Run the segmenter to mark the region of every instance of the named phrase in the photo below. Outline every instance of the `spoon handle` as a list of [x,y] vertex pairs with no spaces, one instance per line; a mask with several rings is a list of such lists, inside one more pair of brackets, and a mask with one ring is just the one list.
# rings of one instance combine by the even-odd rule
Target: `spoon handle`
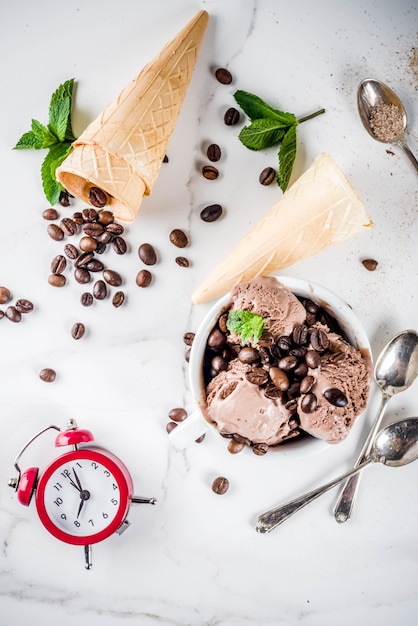
[[418,160],[404,141],[402,141],[398,143],[399,147],[401,147],[411,162],[414,166],[417,172],[418,172]]
[[274,508],[260,515],[257,521],[256,530],[261,533],[267,533],[271,531],[290,517],[302,508],[335,486],[343,480],[359,472],[368,465],[374,461],[369,456],[362,464],[352,469],[335,479],[320,487],[315,489],[310,492],[287,503]]
[[[345,523],[351,516],[360,480],[360,471],[347,480],[338,498],[334,508],[334,517],[338,523]],[[383,394],[380,406],[368,436],[364,444],[358,459],[354,467],[359,467],[370,453],[374,440],[380,426],[387,403],[390,397]]]

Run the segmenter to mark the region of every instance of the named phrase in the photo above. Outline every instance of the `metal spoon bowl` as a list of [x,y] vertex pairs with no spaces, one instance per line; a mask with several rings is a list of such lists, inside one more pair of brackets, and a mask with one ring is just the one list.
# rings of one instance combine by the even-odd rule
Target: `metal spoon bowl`
[[[382,143],[390,143],[399,147],[404,151],[418,172],[418,162],[406,143],[405,138],[405,133],[407,126],[407,119],[406,112],[402,103],[396,94],[385,84],[375,79],[364,79],[359,85],[357,93],[357,104],[360,117],[365,128],[372,138]],[[371,125],[370,118],[372,111],[381,103],[396,106],[402,114],[403,122],[403,130],[397,136],[387,140],[380,138],[375,132]]]
[[372,463],[378,462],[390,467],[401,467],[418,459],[418,417],[412,417],[395,422],[382,429],[376,437],[370,452],[363,463],[335,479],[303,496],[268,511],[259,516],[256,526],[256,530],[261,533],[268,533],[295,513],[343,480],[357,473]]

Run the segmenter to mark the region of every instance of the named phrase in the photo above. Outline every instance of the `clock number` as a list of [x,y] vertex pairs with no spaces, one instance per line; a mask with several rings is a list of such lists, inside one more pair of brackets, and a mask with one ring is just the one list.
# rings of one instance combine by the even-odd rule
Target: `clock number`
[[58,492],[62,487],[62,486],[58,481],[54,486],[54,487]]
[[66,478],[70,478],[70,474],[69,470],[65,469],[64,469],[62,473],[61,471],[61,475],[65,477]]
[[118,504],[118,500],[114,498],[112,498],[111,501],[112,504],[116,506]]
[[102,515],[104,519],[107,519],[109,516],[107,513],[103,512]]
[[104,473],[106,477],[110,477],[111,474],[110,473],[108,470],[104,470]]
[[113,484],[113,490],[118,490],[118,485],[114,483]]
[[55,505],[60,506],[63,502],[62,498],[58,497],[58,499],[57,497],[55,501],[54,499],[54,504],[57,504]]
[[74,524],[76,527],[80,527],[80,523],[77,519],[76,521],[75,519]]
[[94,469],[98,469],[98,464],[96,462],[92,461],[91,464],[91,465]]
[[61,514],[61,519],[66,520],[67,518],[66,514],[62,513],[64,514]]
[[94,523],[92,519],[89,519],[88,522],[89,523],[93,526],[94,526]]

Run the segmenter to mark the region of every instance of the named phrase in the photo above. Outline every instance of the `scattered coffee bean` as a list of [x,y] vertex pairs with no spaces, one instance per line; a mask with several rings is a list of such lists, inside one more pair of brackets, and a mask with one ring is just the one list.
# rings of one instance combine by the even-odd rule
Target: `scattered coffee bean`
[[88,261],[85,265],[85,267],[88,271],[96,273],[104,270],[104,264],[99,259],[93,258],[92,259]]
[[171,243],[177,247],[179,248],[183,248],[187,246],[188,244],[188,239],[185,233],[180,229],[173,229],[170,233],[169,238]]
[[79,242],[79,246],[82,251],[87,252],[95,251],[97,247],[98,243],[96,239],[94,237],[90,236],[85,236],[81,238]]
[[85,332],[85,325],[79,322],[73,325],[71,331],[71,336],[76,340],[78,340],[84,336]]
[[84,208],[82,212],[82,217],[84,222],[92,222],[96,221],[98,217],[98,213],[96,209],[90,208]]
[[68,258],[72,260],[76,259],[79,255],[79,252],[76,247],[72,244],[66,244],[64,247],[64,253]]
[[124,232],[124,227],[120,224],[113,221],[113,222],[110,223],[106,225],[106,232],[111,234],[115,236],[121,236]]
[[183,336],[183,343],[184,341],[185,345],[190,346],[192,345],[195,337],[195,333],[193,332],[186,332]]
[[169,434],[173,429],[177,427],[178,424],[174,422],[168,422],[166,425],[166,432]]
[[199,444],[204,440],[206,435],[204,434],[202,435],[194,441]]
[[84,266],[95,257],[93,251],[85,251],[78,255],[76,259],[74,261],[74,267],[79,268]]
[[1,319],[5,316],[4,311],[0,309],[0,319]]
[[74,222],[78,225],[81,225],[85,222],[82,212],[76,211],[78,212],[74,212],[72,218]]
[[85,268],[83,267],[77,267],[74,272],[74,277],[76,281],[80,284],[86,284],[90,282],[91,278],[90,272]]
[[191,348],[188,348],[185,353],[185,360],[188,364],[190,360],[190,358]]
[[40,371],[39,376],[42,381],[50,383],[50,382],[54,382],[56,378],[56,371],[50,368],[45,368]]
[[245,444],[237,441],[234,439],[232,437],[228,444],[227,448],[229,453],[234,454],[236,454],[240,452],[245,448]]
[[16,309],[21,313],[24,314],[28,313],[32,311],[34,307],[32,302],[26,299],[18,299],[15,304]]
[[94,237],[99,237],[105,231],[105,227],[104,225],[100,223],[95,221],[96,222],[88,221],[83,227],[83,231],[87,236]]
[[5,287],[0,286],[0,304],[4,304],[8,302],[11,298],[11,293],[9,289]]
[[93,290],[93,296],[98,300],[103,300],[106,298],[107,294],[107,288],[106,284],[103,280],[99,280],[94,283]]
[[66,278],[64,275],[58,274],[51,274],[48,278],[48,282],[51,286],[58,287],[63,287],[66,283]]
[[258,443],[253,445],[252,449],[253,453],[259,456],[261,456],[267,453],[269,448],[268,444],[264,443]]
[[84,292],[81,296],[81,304],[86,307],[88,307],[92,305],[93,303],[93,296],[92,294],[88,292]]
[[97,187],[91,187],[88,192],[88,199],[91,204],[96,208],[100,208],[104,207],[107,203],[107,196],[104,191]]
[[124,255],[127,251],[127,246],[126,242],[122,237],[118,236],[116,236],[112,242],[112,246],[116,254],[120,255]]
[[136,278],[136,284],[140,287],[145,288],[149,286],[151,284],[152,280],[152,275],[148,270],[144,269],[138,272]]
[[217,204],[213,204],[206,207],[201,211],[200,216],[203,221],[208,222],[213,222],[217,220],[221,217],[223,210],[221,205]]
[[169,159],[167,155],[164,155],[163,159],[163,163],[168,163],[169,161]]
[[103,277],[106,282],[110,285],[113,286],[118,287],[123,283],[122,278],[119,273],[114,270],[107,269],[103,271]]
[[6,317],[11,321],[16,323],[20,322],[22,317],[21,313],[16,307],[11,305],[12,306],[8,306],[5,312]]
[[70,205],[70,193],[65,190],[60,192],[59,200],[59,204],[64,207],[69,207]]
[[235,125],[239,122],[240,118],[240,114],[238,110],[233,107],[231,107],[225,112],[224,119],[224,123],[229,126]]
[[363,266],[369,271],[375,271],[378,265],[378,263],[376,260],[372,259],[366,259],[362,260],[362,262]]
[[228,490],[229,486],[229,482],[227,478],[223,477],[219,477],[215,478],[212,484],[212,491],[217,494],[221,495],[225,494]]
[[62,274],[63,272],[66,268],[67,263],[65,257],[62,255],[58,255],[56,256],[55,256],[51,263],[51,272],[54,274]]
[[106,226],[114,222],[114,215],[112,211],[106,210],[100,210],[98,213],[97,220],[101,225],[102,223],[105,227]]
[[138,255],[141,260],[144,264],[149,266],[154,265],[157,261],[157,256],[154,247],[148,243],[144,243],[139,246],[138,251]]
[[303,396],[301,402],[301,410],[305,413],[310,413],[315,411],[317,407],[317,400],[316,395],[310,392],[304,395]]
[[216,144],[210,144],[207,149],[207,156],[210,162],[216,162],[220,160],[221,156],[221,148]]
[[190,264],[188,259],[186,257],[178,256],[177,258],[176,256],[175,262],[181,267],[189,267]]
[[209,180],[214,180],[218,178],[219,176],[219,170],[214,166],[208,165],[206,165],[202,167],[202,173],[205,178]]
[[63,218],[60,223],[60,226],[65,235],[69,236],[73,236],[77,231],[77,224],[70,218]]
[[118,291],[113,295],[112,302],[113,306],[116,308],[120,307],[124,302],[125,300],[125,293],[122,291]]
[[52,239],[56,241],[59,241],[63,240],[65,235],[63,230],[56,224],[49,224],[47,228],[47,231],[49,235]]
[[55,208],[48,208],[43,211],[42,215],[43,219],[50,221],[56,220],[59,216],[58,213]]
[[219,82],[226,85],[231,84],[233,79],[232,75],[228,69],[224,68],[218,68],[215,72],[215,76],[218,81]]
[[259,177],[259,181],[262,185],[267,186],[271,184],[276,178],[276,174],[277,174],[275,169],[271,167],[266,167],[261,172]]
[[178,407],[177,407],[169,411],[168,415],[171,420],[178,423],[184,421],[187,417],[187,412],[184,408]]
[[331,388],[324,391],[324,396],[331,405],[338,407],[343,407],[348,404],[348,400],[346,396],[340,389],[336,388]]

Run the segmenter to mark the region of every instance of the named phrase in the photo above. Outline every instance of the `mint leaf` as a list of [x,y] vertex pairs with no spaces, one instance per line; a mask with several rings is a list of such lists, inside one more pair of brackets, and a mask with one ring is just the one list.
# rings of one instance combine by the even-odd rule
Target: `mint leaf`
[[264,118],[274,118],[280,120],[283,124],[288,126],[294,123],[297,120],[293,114],[280,111],[273,108],[257,96],[248,92],[241,90],[235,92],[234,97],[237,103],[248,116],[252,120]]
[[51,131],[58,139],[61,143],[65,140],[67,128],[68,120],[70,113],[71,101],[69,97],[66,97],[56,101],[50,109],[49,114],[49,123],[48,127]]
[[60,106],[61,108],[60,101],[69,98],[69,106],[67,116],[65,134],[63,138],[67,141],[74,141],[75,137],[72,130],[71,119],[71,108],[74,86],[74,79],[69,79],[59,86],[56,91],[52,95],[49,110],[49,123],[52,128],[54,127],[54,121],[57,116],[57,110]]
[[43,141],[38,138],[32,130],[28,132],[23,134],[13,149],[30,149],[28,148],[41,149],[43,146]]
[[261,118],[253,121],[250,125],[243,128],[239,134],[239,138],[246,147],[253,150],[265,149],[274,145],[281,141],[289,127],[287,124],[283,125],[279,120],[272,118]]
[[296,156],[297,144],[296,130],[297,126],[296,124],[290,128],[285,135],[282,141],[279,152],[279,168],[277,176],[277,182],[284,193],[288,185],[291,175]]
[[47,128],[42,124],[38,121],[32,118],[32,123],[31,127],[32,131],[37,139],[40,143],[42,148],[47,148],[57,143],[58,141],[57,137]]
[[246,310],[238,309],[234,309],[229,312],[226,325],[229,331],[241,336],[241,340],[244,345],[250,340],[253,340],[256,344],[263,333],[264,327],[264,319],[260,315]]
[[58,144],[50,148],[47,155],[44,160],[41,168],[42,182],[45,195],[48,201],[53,205],[58,204],[60,193],[63,189],[62,185],[56,180],[55,173],[56,169],[70,153],[72,149],[71,143],[67,142]]

